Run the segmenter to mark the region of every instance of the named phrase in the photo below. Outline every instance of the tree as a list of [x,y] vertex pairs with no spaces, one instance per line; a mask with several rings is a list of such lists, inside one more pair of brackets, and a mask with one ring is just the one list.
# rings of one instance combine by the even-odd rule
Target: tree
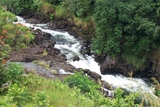
[[160,0],[135,0],[137,1],[129,0],[96,0],[95,5],[95,11],[94,18],[96,25],[96,35],[97,35],[92,41],[92,48],[97,54],[105,53],[112,56],[122,55],[125,56],[125,55],[132,56],[135,58],[143,60],[144,63],[146,59],[147,59],[154,49],[158,49],[160,45],[159,43],[160,39],[160,22],[159,24],[160,15],[159,17]]
[[1,6],[5,6],[7,9],[9,11],[18,15],[25,13],[27,13],[31,11],[32,10],[36,11],[37,9],[38,7],[39,9],[40,3],[38,0],[1,0],[0,3]]
[[69,11],[75,15],[75,16],[80,17],[86,17],[92,15],[94,7],[94,4],[95,0],[65,0],[65,3],[68,7]]

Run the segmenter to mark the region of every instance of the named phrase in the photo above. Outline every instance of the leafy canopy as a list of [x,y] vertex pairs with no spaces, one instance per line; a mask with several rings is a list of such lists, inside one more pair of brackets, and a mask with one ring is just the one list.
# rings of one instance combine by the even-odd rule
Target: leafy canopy
[[95,5],[95,11],[94,18],[96,26],[96,34],[97,36],[92,40],[93,46],[92,44],[92,48],[97,54],[105,53],[112,56],[115,56],[119,54],[124,55],[131,55],[136,57],[134,58],[139,58],[143,59],[148,57],[148,54],[152,53],[153,50],[158,48],[159,47],[160,35],[159,37],[160,29],[160,18],[159,14],[160,6],[160,0],[135,0],[137,1],[129,0],[96,0]]

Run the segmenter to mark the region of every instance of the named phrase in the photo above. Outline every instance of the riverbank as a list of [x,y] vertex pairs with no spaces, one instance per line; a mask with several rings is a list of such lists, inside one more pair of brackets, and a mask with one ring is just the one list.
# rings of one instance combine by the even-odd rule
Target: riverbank
[[[40,29],[36,29],[31,30],[34,32],[35,37],[34,42],[33,42],[25,49],[19,49],[21,50],[11,52],[9,60],[13,62],[24,62],[27,66],[27,62],[29,64],[26,70],[27,71],[28,71],[29,65],[34,65],[34,68],[39,68],[38,65],[33,64],[33,62],[39,62],[41,66],[42,65],[45,65],[45,69],[43,66],[43,70],[41,69],[35,69],[36,72],[41,75],[50,78],[55,79],[57,78],[61,80],[67,76],[71,73],[73,73],[76,71],[82,71],[88,75],[93,80],[98,83],[101,78],[101,76],[97,73],[88,69],[76,68],[67,62],[67,57],[65,54],[61,53],[61,50],[55,47],[57,41],[53,39],[56,39],[51,35],[55,33],[49,33],[43,32],[43,30],[39,28]],[[107,82],[103,81],[101,81],[101,86],[110,90],[111,88],[111,87]],[[75,61],[78,60],[79,60],[79,58],[77,59],[75,58],[80,57],[76,55],[76,56],[71,57],[70,61],[71,60]],[[62,42],[62,46],[64,46],[64,43],[66,42]],[[21,19],[22,22],[18,22],[24,24],[25,24]],[[32,25],[36,27],[36,24],[32,24]],[[65,33],[64,34],[59,32],[59,33],[64,35]],[[84,53],[82,54],[86,54],[88,53]],[[79,41],[75,42],[76,43]],[[25,69],[26,67],[25,65]],[[62,72],[64,73],[61,73]],[[67,72],[69,73],[66,73]]]

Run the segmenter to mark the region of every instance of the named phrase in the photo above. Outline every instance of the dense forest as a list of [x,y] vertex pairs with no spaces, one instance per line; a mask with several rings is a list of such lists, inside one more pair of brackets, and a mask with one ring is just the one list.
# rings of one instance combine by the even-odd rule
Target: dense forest
[[[116,89],[116,96],[113,98],[105,98],[99,90],[100,86],[85,76],[80,73],[77,73],[67,78],[62,82],[58,80],[54,81],[37,76],[32,73],[27,76],[20,76],[25,72],[21,65],[14,63],[6,63],[10,52],[13,50],[17,50],[21,48],[26,48],[30,43],[34,41],[34,36],[31,30],[20,24],[13,24],[16,19],[15,15],[24,16],[35,14],[40,14],[49,19],[49,21],[60,20],[66,20],[74,24],[85,33],[78,35],[91,43],[91,50],[97,55],[107,55],[115,59],[121,59],[119,63],[125,62],[126,63],[133,66],[138,72],[148,69],[154,72],[156,75],[160,75],[160,67],[159,69],[160,60],[160,0],[85,0],[1,0],[0,3],[0,87],[0,106],[3,107],[64,107],[142,107],[145,105],[142,99],[141,102],[135,101],[138,96],[138,93],[132,93],[124,97],[121,89]],[[160,97],[160,86],[156,79],[160,78],[158,77],[153,79],[157,86],[156,89],[155,94]],[[150,101],[149,106],[157,107],[160,105],[155,101]],[[7,83],[11,86],[3,87]]]

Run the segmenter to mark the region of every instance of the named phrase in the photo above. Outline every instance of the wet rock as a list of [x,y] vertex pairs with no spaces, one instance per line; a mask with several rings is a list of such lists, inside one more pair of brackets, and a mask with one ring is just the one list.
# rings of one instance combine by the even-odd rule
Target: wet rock
[[109,90],[105,88],[101,88],[101,90],[105,97],[114,97],[115,96],[115,92],[113,90]]
[[96,80],[101,80],[102,77],[97,73],[95,72],[91,72],[90,76]]
[[63,54],[59,56],[61,57],[60,58],[65,61],[67,60],[66,56]]
[[100,64],[102,64],[104,61],[106,57],[106,55],[105,54],[99,55],[95,54],[94,57],[95,55],[95,61],[96,61]]
[[91,52],[89,47],[82,49],[82,51],[81,51],[83,55],[88,54],[86,55],[91,55]]
[[65,64],[63,68],[67,71],[72,72],[76,71],[75,70],[75,67],[71,66],[73,65],[68,64],[66,66]]
[[[60,54],[60,50],[57,48],[51,47],[46,49],[49,55],[56,55]],[[58,56],[57,55],[57,57],[58,57]]]
[[101,83],[102,87],[106,89],[112,90],[112,86],[107,82],[102,80]]
[[89,70],[87,73],[89,75],[91,75],[92,71]]
[[80,60],[79,56],[74,56],[73,59],[73,61],[79,61]]
[[89,73],[87,72],[92,72],[88,69],[83,69],[83,72],[87,74]]
[[50,50],[52,47],[53,49],[56,43],[55,41],[46,41],[44,42],[43,42],[41,47],[45,48],[46,50]]
[[105,59],[105,61],[101,64],[100,68],[101,74],[115,74],[120,72],[118,71],[122,70],[116,66],[116,60],[115,59],[110,57],[111,56],[107,56]]

